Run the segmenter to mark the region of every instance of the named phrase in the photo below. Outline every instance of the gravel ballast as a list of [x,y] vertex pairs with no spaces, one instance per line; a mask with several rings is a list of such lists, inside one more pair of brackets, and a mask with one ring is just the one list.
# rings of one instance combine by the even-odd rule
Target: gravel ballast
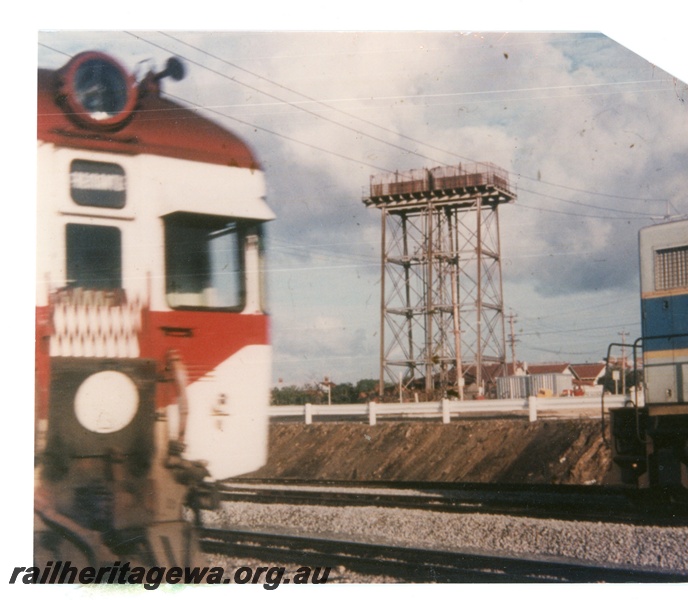
[[275,504],[266,505],[243,502],[223,503],[217,512],[203,514],[204,526],[222,528],[247,528],[259,531],[282,530],[306,535],[319,534],[392,545],[514,555],[570,558],[592,563],[659,568],[673,572],[688,572],[688,527],[660,527],[592,522],[578,522],[478,514],[456,514],[429,512],[418,510],[369,507],[328,507]]

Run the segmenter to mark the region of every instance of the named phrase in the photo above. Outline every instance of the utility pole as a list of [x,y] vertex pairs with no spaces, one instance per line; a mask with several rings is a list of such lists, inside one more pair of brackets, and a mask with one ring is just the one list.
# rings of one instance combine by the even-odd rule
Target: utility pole
[[517,341],[515,337],[514,326],[516,316],[511,312],[508,316],[510,326],[510,330],[509,341],[511,352],[513,375],[516,375],[516,370],[517,364],[515,356],[515,345]]

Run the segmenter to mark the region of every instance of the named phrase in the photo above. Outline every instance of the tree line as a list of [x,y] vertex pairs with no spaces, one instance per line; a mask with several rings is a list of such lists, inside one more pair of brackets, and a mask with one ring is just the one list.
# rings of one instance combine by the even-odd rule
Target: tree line
[[271,391],[271,405],[303,405],[308,403],[313,404],[342,404],[367,403],[372,397],[377,395],[378,380],[372,379],[362,379],[355,384],[349,383],[335,384],[331,382],[317,383],[310,383],[299,386],[294,385],[279,387],[274,387]]

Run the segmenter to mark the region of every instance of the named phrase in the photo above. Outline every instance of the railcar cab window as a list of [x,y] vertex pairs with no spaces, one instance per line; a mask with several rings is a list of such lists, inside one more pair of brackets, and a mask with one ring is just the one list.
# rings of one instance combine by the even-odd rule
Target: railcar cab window
[[245,297],[244,274],[244,240],[251,227],[244,223],[221,217],[184,213],[175,213],[165,217],[166,299],[171,308],[194,308],[224,310],[241,309]]
[[122,253],[121,232],[118,227],[80,224],[71,223],[66,225],[66,271],[68,287],[102,290],[113,289],[122,289]]

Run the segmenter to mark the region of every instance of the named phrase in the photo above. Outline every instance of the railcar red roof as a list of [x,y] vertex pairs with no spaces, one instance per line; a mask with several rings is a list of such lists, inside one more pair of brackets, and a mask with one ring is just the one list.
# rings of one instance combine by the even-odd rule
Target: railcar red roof
[[141,97],[130,120],[117,131],[98,131],[80,126],[70,118],[57,101],[59,78],[57,71],[38,69],[37,139],[69,147],[132,154],[149,154],[251,169],[261,169],[249,147],[235,135],[194,111],[160,97],[156,90],[150,90]]

